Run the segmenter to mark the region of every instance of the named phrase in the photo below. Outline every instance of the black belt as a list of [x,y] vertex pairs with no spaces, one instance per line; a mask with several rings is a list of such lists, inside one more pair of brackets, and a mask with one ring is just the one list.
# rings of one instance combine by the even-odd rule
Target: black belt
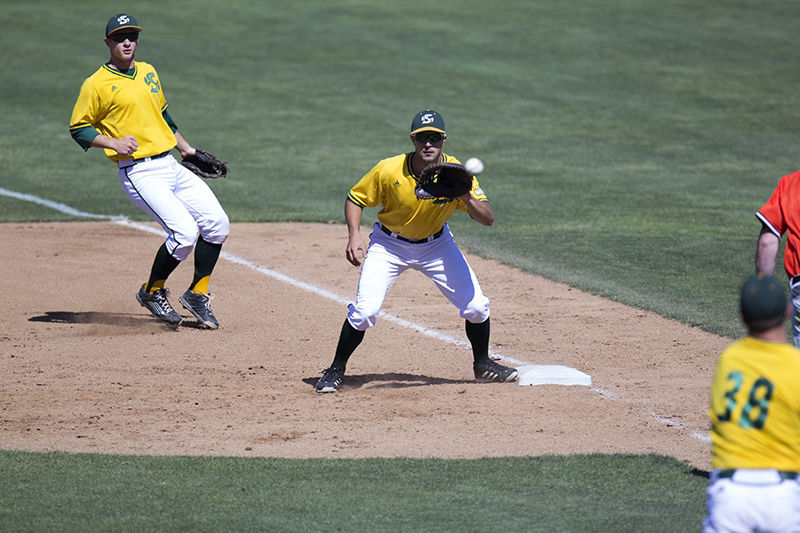
[[[781,480],[796,480],[800,475],[798,472],[786,471],[778,471],[779,476]],[[717,478],[733,478],[735,473],[736,473],[736,469],[730,469],[728,470],[721,470],[717,472]]]
[[148,161],[165,157],[169,154],[171,150],[168,150],[164,152],[153,156],[152,156],[141,158],[131,160],[134,164]]
[[429,242],[439,237],[443,234],[444,230],[444,226],[437,232],[424,239],[409,239],[390,230],[381,224],[379,225],[380,229],[385,233],[397,239],[408,243],[417,244]]
[[797,275],[790,278],[790,284],[793,285],[800,281],[800,275]]

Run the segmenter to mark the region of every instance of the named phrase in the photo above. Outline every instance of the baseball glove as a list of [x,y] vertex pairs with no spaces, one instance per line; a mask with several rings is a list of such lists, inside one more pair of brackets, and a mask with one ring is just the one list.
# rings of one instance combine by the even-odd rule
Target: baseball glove
[[444,162],[428,165],[417,180],[415,191],[416,196],[421,199],[428,199],[445,198],[452,199],[463,195],[471,190],[473,177],[462,164]]
[[228,169],[226,164],[213,155],[203,150],[197,149],[193,155],[188,155],[182,159],[182,165],[197,175],[201,177],[209,179],[223,178],[227,177]]

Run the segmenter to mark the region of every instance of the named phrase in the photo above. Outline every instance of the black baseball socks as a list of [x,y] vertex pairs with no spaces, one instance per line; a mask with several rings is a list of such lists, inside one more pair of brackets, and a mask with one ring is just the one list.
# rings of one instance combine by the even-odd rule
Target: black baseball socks
[[209,243],[200,237],[196,244],[194,254],[194,277],[190,287],[192,292],[204,294],[208,294],[208,284],[210,276],[215,266],[221,251],[222,244]]
[[[208,294],[208,281],[221,252],[222,244],[210,243],[199,237],[194,252],[194,276],[190,287],[193,292]],[[163,288],[169,275],[177,268],[181,261],[172,256],[167,250],[166,244],[162,243],[158,250],[151,269],[151,273],[146,288],[147,293]]]
[[489,348],[490,322],[488,317],[483,323],[473,323],[465,321],[466,334],[471,344],[474,358],[474,363],[485,361],[489,359],[488,348]]
[[164,288],[166,280],[169,276],[177,267],[180,263],[180,260],[176,259],[167,251],[166,244],[163,242],[158,250],[151,269],[150,277],[145,288],[146,292],[151,293],[156,290]]
[[344,371],[349,358],[364,338],[365,332],[354,329],[347,319],[345,319],[340,335],[334,359],[332,366],[334,366]]

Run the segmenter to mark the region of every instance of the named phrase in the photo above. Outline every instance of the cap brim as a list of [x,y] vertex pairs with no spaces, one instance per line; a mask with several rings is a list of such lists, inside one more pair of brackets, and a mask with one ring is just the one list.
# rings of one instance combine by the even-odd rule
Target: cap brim
[[420,132],[427,131],[432,131],[444,134],[446,134],[445,130],[440,129],[434,127],[427,126],[416,129],[410,132],[410,136]]
[[106,35],[106,37],[108,37],[114,34],[124,30],[131,30],[142,31],[142,28],[138,26],[134,25],[127,25],[129,26],[124,26],[114,29],[113,31]]

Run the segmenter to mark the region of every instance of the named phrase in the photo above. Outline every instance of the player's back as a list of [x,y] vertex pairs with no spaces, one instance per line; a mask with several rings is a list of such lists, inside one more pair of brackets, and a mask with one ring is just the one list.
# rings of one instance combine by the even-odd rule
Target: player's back
[[800,471],[800,350],[791,345],[746,337],[731,345],[719,358],[712,383],[710,413],[712,424],[712,462],[714,468],[732,469],[737,468],[772,468],[789,471]]

